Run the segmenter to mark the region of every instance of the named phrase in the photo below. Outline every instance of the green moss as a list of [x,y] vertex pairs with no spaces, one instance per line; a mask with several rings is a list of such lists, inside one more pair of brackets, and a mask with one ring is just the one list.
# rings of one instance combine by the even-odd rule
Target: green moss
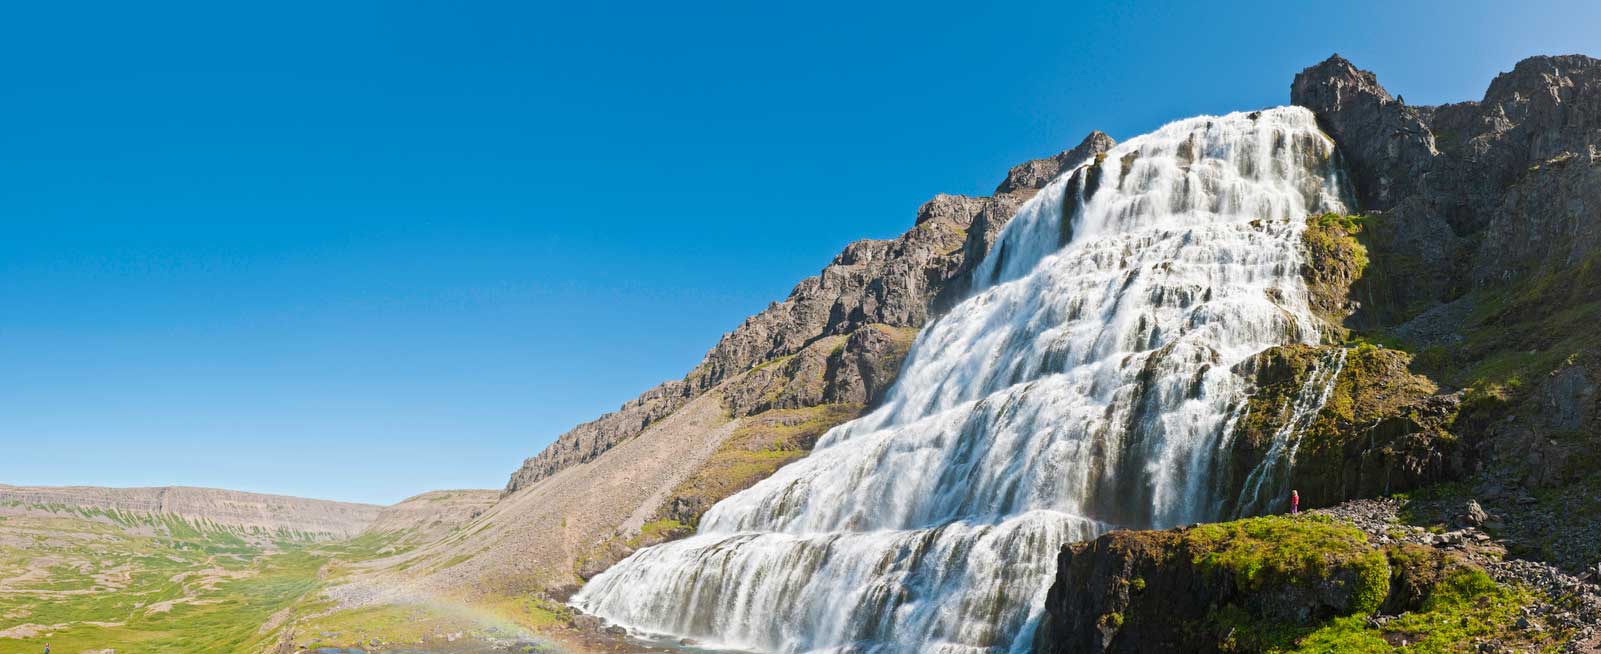
[[[1310,586],[1351,583],[1352,612],[1369,613],[1381,606],[1389,590],[1389,563],[1383,553],[1368,546],[1365,535],[1355,528],[1322,516],[1313,515],[1304,517],[1271,516],[1200,526],[1186,532],[1186,540],[1197,553],[1194,563],[1204,572],[1228,571],[1246,590],[1258,590],[1270,585]],[[1354,580],[1331,580],[1331,574],[1335,569],[1356,571]]]
[[1119,612],[1111,612],[1101,616],[1099,622],[1102,627],[1113,630],[1120,629],[1124,623],[1125,618],[1123,614]]
[[1482,571],[1464,566],[1452,569],[1443,580],[1435,585],[1420,610],[1401,614],[1380,627],[1369,626],[1358,617],[1338,620],[1306,636],[1291,652],[1306,653],[1365,652],[1394,652],[1389,645],[1391,641],[1408,643],[1404,651],[1425,654],[1441,654],[1464,651],[1471,643],[1493,636],[1504,636],[1520,615],[1520,608],[1534,602],[1530,591],[1498,585]]
[[1350,304],[1347,300],[1352,284],[1362,277],[1369,264],[1367,249],[1356,237],[1364,230],[1365,216],[1328,213],[1309,217],[1301,239],[1309,257],[1305,273],[1312,309],[1325,323],[1325,329],[1336,342],[1345,337],[1344,319],[1350,314]]
[[[1394,478],[1382,468],[1423,448],[1449,448],[1459,440],[1454,428],[1456,417],[1448,405],[1430,404],[1428,400],[1439,389],[1430,379],[1409,372],[1410,354],[1362,341],[1351,347],[1294,345],[1272,348],[1255,358],[1256,387],[1236,421],[1232,455],[1237,459],[1230,488],[1243,488],[1246,474],[1255,468],[1292,415],[1295,400],[1304,392],[1320,392],[1334,366],[1340,366],[1319,412],[1294,434],[1296,453],[1294,460],[1281,462],[1270,478],[1279,483],[1265,497],[1287,497],[1290,488],[1297,488],[1312,507],[1346,498],[1405,490],[1404,479]],[[1233,509],[1240,514],[1263,513],[1276,506],[1246,503]]]
[[[1187,627],[1196,638],[1215,637],[1218,651],[1323,654],[1354,652],[1453,652],[1494,635],[1504,641],[1521,608],[1537,599],[1528,590],[1496,584],[1481,570],[1434,548],[1409,546],[1380,549],[1369,544],[1364,534],[1350,525],[1319,515],[1263,517],[1195,527],[1179,532],[1192,564],[1208,585],[1227,579],[1237,590],[1213,605],[1199,624]],[[1333,614],[1307,620],[1278,611],[1280,603],[1305,591],[1333,599],[1329,589],[1345,589],[1348,601]],[[1368,620],[1382,610],[1391,614],[1382,621]],[[1101,616],[1101,625],[1111,624],[1110,614]]]
[[1521,281],[1475,294],[1475,309],[1468,328],[1467,338],[1458,358],[1464,364],[1446,371],[1460,386],[1507,385],[1511,379],[1534,379],[1552,370],[1575,363],[1579,353],[1601,346],[1601,339],[1594,327],[1601,318],[1601,251],[1571,266],[1564,266],[1529,276]]

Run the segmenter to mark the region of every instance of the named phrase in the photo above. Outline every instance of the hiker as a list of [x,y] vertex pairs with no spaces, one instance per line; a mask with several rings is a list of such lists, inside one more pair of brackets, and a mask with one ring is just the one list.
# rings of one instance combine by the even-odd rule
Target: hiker
[[1299,496],[1298,491],[1292,489],[1290,501],[1290,513],[1293,515],[1298,515],[1299,511]]

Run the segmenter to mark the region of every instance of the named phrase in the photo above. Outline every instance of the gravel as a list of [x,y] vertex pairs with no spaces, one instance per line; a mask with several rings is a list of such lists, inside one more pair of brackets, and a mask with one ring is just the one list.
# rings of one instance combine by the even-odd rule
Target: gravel
[[[1439,534],[1421,526],[1406,524],[1402,519],[1403,500],[1393,499],[1352,501],[1314,512],[1348,521],[1368,535],[1371,542],[1380,545],[1407,543],[1432,547],[1453,553],[1462,560],[1481,568],[1498,583],[1521,586],[1533,590],[1540,599],[1526,608],[1516,625],[1517,629],[1571,634],[1570,639],[1556,651],[1572,653],[1601,653],[1601,571],[1601,566],[1573,575],[1550,563],[1508,558],[1505,544],[1471,523],[1482,523],[1491,518],[1476,501],[1463,502],[1450,523],[1459,527]],[[1515,647],[1493,642],[1482,644],[1480,652],[1520,651]]]

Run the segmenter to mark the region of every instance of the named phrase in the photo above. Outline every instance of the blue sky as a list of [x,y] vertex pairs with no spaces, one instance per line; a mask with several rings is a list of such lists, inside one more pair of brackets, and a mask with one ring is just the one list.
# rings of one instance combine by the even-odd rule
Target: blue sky
[[934,192],[988,193],[1011,164],[1072,146],[1092,128],[1123,139],[1184,116],[1284,104],[1292,74],[1337,50],[1415,104],[1477,99],[1493,75],[1531,53],[1601,53],[1596,4],[1408,3],[869,3],[842,3],[202,3],[41,3],[10,7],[0,29],[0,228],[0,482],[21,484],[198,485],[377,502],[444,487],[499,487],[517,464],[566,429],[690,368],[720,335],[818,269],[849,240],[897,235]]

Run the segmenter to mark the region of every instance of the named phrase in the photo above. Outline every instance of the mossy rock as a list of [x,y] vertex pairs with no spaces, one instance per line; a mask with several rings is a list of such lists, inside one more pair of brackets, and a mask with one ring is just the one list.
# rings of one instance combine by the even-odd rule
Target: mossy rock
[[[1355,347],[1294,345],[1272,348],[1257,356],[1238,371],[1253,377],[1255,389],[1242,408],[1231,435],[1220,488],[1222,514],[1240,516],[1286,511],[1291,488],[1299,490],[1305,507],[1325,506],[1349,499],[1400,492],[1450,478],[1461,465],[1456,456],[1459,439],[1451,432],[1461,397],[1441,394],[1430,379],[1410,372],[1411,354],[1361,343]],[[1297,416],[1296,404],[1326,392],[1326,398],[1314,416]],[[1326,377],[1337,367],[1339,372],[1330,380]],[[1283,439],[1277,454],[1273,445]],[[1288,424],[1299,417],[1303,423]]]
[[1272,516],[1165,531],[1120,531],[1064,548],[1033,645],[1036,654],[1064,654],[1068,652],[1388,652],[1403,639],[1421,646],[1416,651],[1445,652],[1508,627],[1533,597],[1526,591],[1498,585],[1471,564],[1431,547],[1377,547],[1358,529],[1324,515]]
[[1350,297],[1353,284],[1362,277],[1369,263],[1367,249],[1356,237],[1363,231],[1365,216],[1328,213],[1309,218],[1301,240],[1308,256],[1302,274],[1307,284],[1312,311],[1324,322],[1325,335],[1332,343],[1343,340],[1347,332],[1343,322],[1357,309]]

